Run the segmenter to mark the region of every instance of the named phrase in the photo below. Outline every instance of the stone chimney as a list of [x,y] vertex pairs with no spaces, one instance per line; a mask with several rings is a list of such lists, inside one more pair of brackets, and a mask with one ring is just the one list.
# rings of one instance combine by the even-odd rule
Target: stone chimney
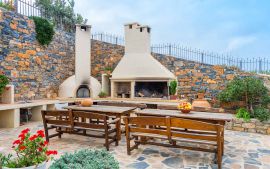
[[150,40],[151,39],[150,35],[151,28],[148,26],[142,26],[137,23],[132,23],[130,24],[126,24],[125,27],[125,54],[138,53],[146,53],[150,54],[151,53]]

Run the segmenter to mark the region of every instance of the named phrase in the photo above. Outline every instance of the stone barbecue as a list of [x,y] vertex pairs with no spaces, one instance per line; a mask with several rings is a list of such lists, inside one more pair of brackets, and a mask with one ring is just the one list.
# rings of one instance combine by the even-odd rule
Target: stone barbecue
[[142,26],[137,23],[132,23],[124,25],[125,31],[125,54],[112,73],[111,82],[111,96],[114,98],[118,97],[125,98],[145,97],[146,98],[168,98],[168,89],[169,82],[175,78],[174,74],[172,73],[151,55],[150,36],[151,28],[148,26]]

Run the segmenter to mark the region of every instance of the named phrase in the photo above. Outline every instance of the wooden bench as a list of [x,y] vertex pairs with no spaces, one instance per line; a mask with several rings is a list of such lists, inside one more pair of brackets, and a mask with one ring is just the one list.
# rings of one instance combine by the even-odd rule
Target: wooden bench
[[[91,113],[93,112],[73,111],[69,111],[65,110],[61,111],[57,110],[58,111],[42,111],[42,115],[45,133],[46,139],[48,142],[50,138],[58,136],[60,138],[63,133],[75,134],[80,135],[99,138],[105,138],[105,143],[104,145],[108,151],[109,149],[109,145],[114,142],[117,147],[119,141],[117,135],[118,130],[120,130],[117,124],[117,122],[121,119],[117,118],[109,121],[109,116],[101,114]],[[49,135],[49,129],[56,129],[56,134]],[[100,121],[100,123],[95,123],[92,121]]]
[[[221,169],[223,149],[222,143],[224,142],[223,134],[224,130],[223,126],[218,124],[214,124],[198,121],[186,119],[170,117],[158,117],[140,116],[138,117],[127,117],[123,120],[125,120],[126,130],[127,150],[127,154],[130,155],[132,150],[137,149],[140,144],[147,144],[161,146],[177,148],[181,148],[200,151],[211,152],[215,153],[217,158],[218,168]],[[135,144],[131,147],[131,142],[133,139]],[[157,139],[161,139],[162,141],[157,142]],[[161,127],[154,127],[159,126]]]

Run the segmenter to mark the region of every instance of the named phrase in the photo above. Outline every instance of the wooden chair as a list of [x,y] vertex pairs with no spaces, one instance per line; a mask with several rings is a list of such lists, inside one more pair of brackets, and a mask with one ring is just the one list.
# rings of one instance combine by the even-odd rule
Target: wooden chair
[[[186,119],[166,117],[156,117],[140,116],[138,117],[127,117],[123,120],[125,120],[126,130],[127,150],[127,154],[130,155],[131,151],[137,148],[141,144],[147,144],[161,146],[177,148],[182,148],[192,150],[203,151],[208,152],[212,152],[216,153],[218,165],[219,169],[221,168],[223,149],[223,145],[224,139],[223,137],[224,127],[220,125]],[[130,147],[130,142],[134,139],[135,145]],[[166,140],[162,142],[157,142],[156,139]],[[206,148],[201,145],[208,145],[209,148]],[[162,126],[157,128],[153,126]],[[190,143],[187,145],[182,143]],[[178,144],[179,141],[182,144]]]
[[[54,110],[52,111],[42,111],[42,117],[44,126],[46,141],[49,141],[49,137],[50,138],[58,136],[60,139],[61,137],[61,135],[65,132],[70,132],[72,129],[71,121],[72,117],[71,111],[63,110]],[[56,129],[56,133],[51,135],[49,135],[49,130],[51,130],[52,129]]]
[[[108,122],[109,116],[106,115],[93,113],[89,112],[73,111],[72,113],[72,117],[74,117],[70,120],[72,121],[72,125],[73,133],[76,134],[92,137],[100,138],[104,138],[105,140],[105,144],[104,144],[107,150],[109,150],[109,145],[114,142],[117,147],[119,141],[117,135],[118,130],[120,130],[118,124],[117,126],[117,122],[121,119],[117,118]],[[91,121],[102,121],[102,123],[94,123]],[[91,133],[86,132],[91,130]],[[102,133],[100,134],[94,134],[96,133]],[[77,121],[73,119],[78,119]]]

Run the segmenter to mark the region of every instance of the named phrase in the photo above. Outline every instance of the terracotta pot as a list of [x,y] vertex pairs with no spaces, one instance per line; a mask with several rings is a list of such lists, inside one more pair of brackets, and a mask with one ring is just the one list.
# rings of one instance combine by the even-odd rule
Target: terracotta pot
[[205,94],[206,93],[198,93],[197,96],[198,94],[198,99],[203,99]]
[[177,100],[177,95],[170,95],[170,100]]
[[81,106],[86,107],[90,107],[94,104],[93,103],[92,99],[88,98],[90,99],[85,99],[81,101]]
[[188,110],[180,109],[181,112],[187,114],[188,112],[189,114],[191,110]]

